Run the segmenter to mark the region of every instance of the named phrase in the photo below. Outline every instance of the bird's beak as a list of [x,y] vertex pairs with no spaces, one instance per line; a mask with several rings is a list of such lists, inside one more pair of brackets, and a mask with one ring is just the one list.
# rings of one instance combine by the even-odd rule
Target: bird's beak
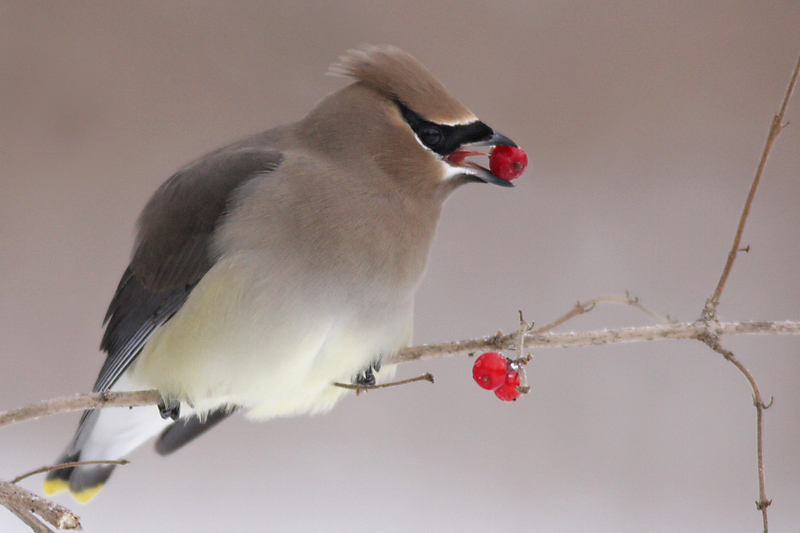
[[[450,165],[457,168],[477,180],[505,187],[514,187],[512,183],[493,174],[490,170],[471,161],[465,161],[468,156],[483,156],[490,155],[493,148],[501,145],[517,147],[516,143],[507,137],[497,132],[494,132],[489,138],[476,142],[461,145],[458,149],[444,157],[443,160]],[[473,147],[482,147],[489,146],[491,151],[488,153],[469,149]]]

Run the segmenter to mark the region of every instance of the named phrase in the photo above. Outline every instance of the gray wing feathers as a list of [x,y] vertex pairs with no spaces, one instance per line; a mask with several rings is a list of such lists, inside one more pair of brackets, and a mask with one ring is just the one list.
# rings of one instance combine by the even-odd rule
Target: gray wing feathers
[[230,194],[246,180],[256,175],[274,170],[280,163],[280,154],[273,150],[249,147],[229,147],[213,153],[193,163],[173,176],[156,191],[139,218],[139,233],[130,268],[135,276],[150,290],[160,291],[197,282],[212,265],[215,259],[209,256],[208,240],[225,210]]
[[189,165],[174,175],[156,191],[139,218],[139,233],[132,261],[122,278],[106,315],[106,328],[101,347],[108,355],[95,386],[94,391],[107,390],[128,367],[152,334],[179,310],[196,284],[213,265],[215,259],[210,252],[210,241],[214,230],[225,211],[232,192],[253,176],[272,171],[279,165],[282,156],[275,150],[252,147],[229,147],[214,152]]
[[163,291],[152,291],[147,289],[133,274],[129,267],[122,278],[106,315],[106,329],[101,344],[101,349],[107,352],[108,356],[102,368],[94,387],[95,392],[107,391],[136,356],[152,333],[173,316],[186,300],[194,284],[190,284]]
[[[281,162],[281,154],[273,149],[239,144],[220,149],[188,165],[174,175],[157,190],[141,214],[137,241],[131,263],[124,273],[109,307],[104,321],[106,328],[100,347],[108,354],[94,387],[95,392],[109,390],[135,359],[151,335],[180,309],[199,280],[213,265],[214,259],[209,252],[211,236],[221,217],[225,215],[227,203],[232,193],[251,177],[275,170]],[[78,430],[66,453],[78,456],[96,421],[93,410],[84,411]],[[107,477],[113,468],[92,469],[93,477]],[[194,438],[187,435],[173,449]],[[209,422],[221,420],[224,416],[208,418]],[[70,476],[71,471],[53,475]],[[176,429],[173,439],[183,432]]]

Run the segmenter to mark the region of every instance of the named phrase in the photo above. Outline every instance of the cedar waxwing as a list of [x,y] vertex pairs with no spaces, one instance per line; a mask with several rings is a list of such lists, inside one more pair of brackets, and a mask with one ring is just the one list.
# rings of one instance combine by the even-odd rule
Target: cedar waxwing
[[[100,347],[108,354],[93,391],[158,389],[163,399],[162,406],[85,411],[75,436],[58,462],[120,459],[157,434],[156,450],[162,455],[171,453],[239,409],[256,420],[328,411],[347,391],[333,382],[369,384],[394,372],[380,362],[411,344],[414,293],[422,278],[444,199],[459,185],[475,181],[511,186],[484,168],[466,159],[474,146],[517,145],[476,118],[435,77],[411,56],[392,46],[371,46],[347,53],[329,71],[356,81],[321,100],[303,120],[259,133],[205,155],[179,170],[154,193],[138,219],[138,231],[130,264],[123,275],[105,318],[106,330]],[[91,465],[50,471],[44,484],[48,495],[68,488],[78,501],[89,501],[114,471],[112,465]]]

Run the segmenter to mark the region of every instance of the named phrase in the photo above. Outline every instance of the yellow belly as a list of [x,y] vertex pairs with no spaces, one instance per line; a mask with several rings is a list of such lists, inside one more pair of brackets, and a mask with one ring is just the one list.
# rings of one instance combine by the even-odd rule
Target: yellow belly
[[[232,261],[221,261],[204,276],[180,311],[150,338],[131,370],[130,379],[139,386],[157,388],[164,396],[186,402],[200,414],[223,405],[236,405],[249,410],[249,417],[263,419],[329,410],[348,391],[334,386],[333,382],[349,382],[381,354],[391,354],[408,345],[411,337],[411,304],[376,320],[367,319],[356,309],[331,305],[325,298],[274,284],[262,273]],[[388,367],[380,372],[382,380],[394,371]]]

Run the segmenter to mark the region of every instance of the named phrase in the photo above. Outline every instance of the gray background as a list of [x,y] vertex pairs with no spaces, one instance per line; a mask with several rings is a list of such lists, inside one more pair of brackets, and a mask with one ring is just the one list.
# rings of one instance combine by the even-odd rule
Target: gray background
[[[0,409],[90,390],[100,366],[101,319],[129,255],[135,218],[150,194],[172,171],[194,157],[245,134],[298,118],[323,96],[346,82],[323,74],[337,55],[363,42],[396,44],[421,59],[472,111],[527,149],[531,166],[514,190],[475,185],[461,189],[449,200],[417,303],[416,343],[468,338],[516,328],[518,308],[541,325],[567,310],[577,300],[628,289],[650,307],[682,320],[694,320],[719,276],[773,114],[779,106],[800,46],[800,2],[763,2],[285,2],[32,2],[0,2]],[[514,404],[504,404],[472,383],[469,358],[403,365],[401,378],[432,371],[438,381],[347,398],[329,415],[250,424],[237,417],[167,460],[147,446],[135,453],[94,502],[84,508],[62,496],[57,500],[76,508],[88,532],[273,530],[278,531],[758,531],[754,420],[749,387],[735,369],[695,341],[540,351],[530,369],[533,393]],[[719,311],[725,320],[799,319],[800,126],[791,125],[777,142],[743,240],[753,248],[735,267]],[[797,338],[725,338],[753,371],[767,396],[776,396],[765,423],[767,481],[774,532],[800,529],[800,344]],[[0,431],[0,477],[7,479],[53,460],[72,435],[77,412]],[[561,328],[580,330],[650,323],[633,309],[604,307]],[[0,508],[0,531],[27,531]],[[800,94],[787,118],[800,124]],[[40,491],[41,476],[23,485]]]

